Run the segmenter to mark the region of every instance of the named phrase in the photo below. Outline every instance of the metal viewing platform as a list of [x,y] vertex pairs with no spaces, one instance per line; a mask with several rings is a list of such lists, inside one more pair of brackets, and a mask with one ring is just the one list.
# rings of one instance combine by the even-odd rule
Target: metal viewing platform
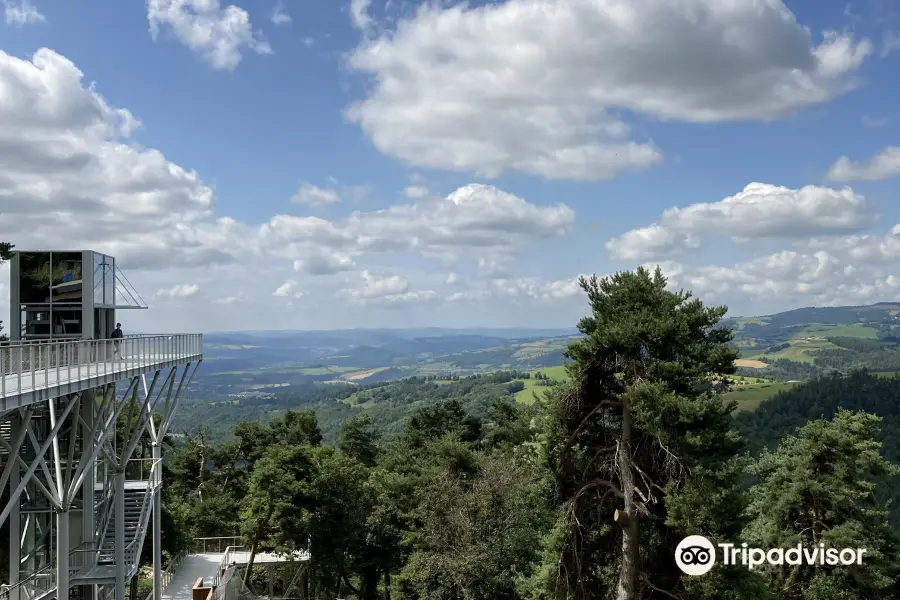
[[167,335],[128,336],[118,340],[26,341],[0,343],[0,412],[5,412],[41,401],[98,387],[133,377],[155,372],[170,367],[200,360],[202,356],[202,334],[173,334]]
[[202,362],[201,334],[122,335],[116,311],[147,308],[112,257],[87,250],[15,252],[10,261],[10,304],[9,333],[13,341],[0,343],[0,528],[7,548],[0,571],[0,600],[126,600],[126,584],[140,574],[143,543],[152,539],[154,600],[161,600],[163,577],[161,545],[162,446],[182,395]]

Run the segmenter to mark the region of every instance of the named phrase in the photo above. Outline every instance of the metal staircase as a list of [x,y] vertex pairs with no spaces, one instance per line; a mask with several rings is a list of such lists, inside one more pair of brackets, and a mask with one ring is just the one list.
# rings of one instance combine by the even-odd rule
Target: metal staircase
[[[125,493],[124,537],[126,548],[132,548],[138,540],[142,541],[143,534],[146,529],[145,515],[149,515],[149,508],[148,503],[152,502],[152,494],[148,494],[149,481],[128,481]],[[110,511],[110,519],[98,555],[98,564],[114,564],[115,558],[115,544],[116,528],[115,509]]]

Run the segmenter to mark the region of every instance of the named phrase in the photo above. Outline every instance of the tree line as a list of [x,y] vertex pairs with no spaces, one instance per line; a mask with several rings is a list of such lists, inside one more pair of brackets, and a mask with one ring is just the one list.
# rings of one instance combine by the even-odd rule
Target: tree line
[[[294,597],[317,598],[479,600],[719,599],[848,600],[852,598],[894,599],[899,594],[896,538],[878,487],[899,470],[882,452],[880,405],[862,392],[852,410],[828,410],[838,392],[821,401],[822,410],[796,408],[781,424],[733,420],[734,403],[723,399],[738,351],[728,346],[733,333],[718,324],[726,308],[707,306],[687,293],[668,291],[662,273],[643,270],[581,280],[592,310],[578,325],[583,337],[568,347],[570,381],[548,388],[538,407],[517,405],[501,381],[480,411],[459,396],[428,403],[406,397],[413,409],[396,435],[388,435],[359,407],[341,425],[333,447],[327,445],[314,410],[284,411],[266,423],[242,422],[228,441],[216,442],[193,434],[167,451],[166,538],[174,547],[196,537],[238,533],[252,552],[308,550],[312,557]],[[864,565],[779,565],[754,569],[719,564],[700,578],[682,574],[674,558],[679,541],[689,535],[763,548],[820,544],[867,548]],[[835,377],[809,384],[811,397],[833,385],[840,390],[866,382]],[[250,590],[263,590],[260,571],[248,567],[241,576]]]

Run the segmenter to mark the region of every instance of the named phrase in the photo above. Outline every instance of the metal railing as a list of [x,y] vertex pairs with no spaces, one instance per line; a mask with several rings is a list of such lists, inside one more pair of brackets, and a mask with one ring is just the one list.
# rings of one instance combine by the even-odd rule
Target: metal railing
[[162,362],[199,358],[202,353],[202,334],[173,334],[166,335],[128,336],[120,339],[61,341],[8,342],[0,346],[0,396],[5,396],[9,388],[18,392],[29,391],[55,383],[64,383],[84,378],[120,372]]
[[[161,572],[160,576],[161,584],[161,594],[165,593],[178,570],[180,569],[183,564],[187,554],[183,551],[175,555]],[[154,592],[152,589],[146,598],[146,600],[153,600]]]
[[14,596],[13,592],[18,590],[18,596],[19,600],[33,600],[49,593],[56,587],[56,572],[55,565],[49,564],[33,573],[28,577],[12,585],[0,587],[0,600],[8,600]]
[[156,466],[161,459],[145,458],[132,458],[127,461],[125,467],[126,481],[148,481],[152,486],[157,487],[161,484],[162,470]]
[[239,546],[244,539],[240,536],[221,536],[219,537],[209,537],[193,538],[191,552],[205,554],[215,554],[227,552],[229,548]]

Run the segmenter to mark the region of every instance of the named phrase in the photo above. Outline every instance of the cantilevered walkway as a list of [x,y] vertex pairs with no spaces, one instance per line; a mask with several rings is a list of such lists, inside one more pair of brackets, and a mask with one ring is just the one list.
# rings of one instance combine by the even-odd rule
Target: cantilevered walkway
[[[67,599],[72,586],[95,587],[95,598],[125,600],[125,582],[136,574],[151,515],[161,515],[161,444],[168,431],[182,391],[188,387],[202,360],[202,334],[128,336],[117,340],[17,341],[0,343],[0,426],[0,442],[5,456],[16,458],[0,461],[0,491],[10,490],[7,502],[0,511],[0,525],[8,524],[10,540],[26,539],[20,518],[21,497],[48,507],[28,512],[32,520],[40,518],[43,529],[56,531],[52,546],[35,549],[11,542],[8,560],[10,584],[0,589],[0,600],[42,600],[54,597]],[[153,518],[154,598],[160,599],[162,565],[160,519]],[[117,425],[126,403],[120,399],[130,399],[135,407],[117,442]],[[149,435],[152,457],[131,458],[144,438]],[[23,562],[26,552],[34,564],[38,570],[27,572]],[[69,521],[72,510],[82,513],[78,522]],[[155,411],[161,414],[158,424],[152,417]],[[131,382],[117,390],[117,382]],[[103,475],[97,465],[102,459]]]
[[5,412],[41,401],[86,390],[202,359],[202,334],[168,335],[129,336],[119,340],[92,340],[0,343],[0,412]]
[[[248,564],[250,552],[244,547],[237,545],[222,546],[228,543],[239,544],[239,538],[203,538],[194,541],[199,553],[190,554],[174,561],[167,569],[164,575],[162,600],[193,600],[195,587],[200,581],[202,587],[214,588],[213,598],[224,600],[231,577],[239,567],[244,567]],[[309,561],[310,555],[306,552],[299,552],[289,555],[261,552],[254,557],[254,566],[292,563],[300,565]]]

